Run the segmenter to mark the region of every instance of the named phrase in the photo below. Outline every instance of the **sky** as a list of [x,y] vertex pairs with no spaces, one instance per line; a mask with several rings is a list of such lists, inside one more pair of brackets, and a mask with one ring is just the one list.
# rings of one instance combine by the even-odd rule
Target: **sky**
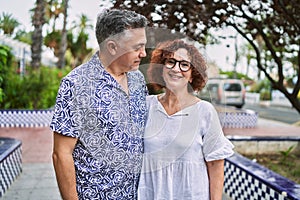
[[[0,14],[2,15],[3,12],[10,14],[12,14],[12,17],[18,20],[21,24],[20,28],[30,32],[33,28],[31,25],[30,11],[34,6],[36,0],[0,0]],[[69,3],[70,3],[68,13],[69,23],[75,20],[78,21],[80,14],[84,14],[90,19],[92,24],[95,25],[96,21],[97,14],[104,8],[100,8],[99,5],[103,0],[85,0],[84,2],[80,0],[70,0]],[[88,44],[92,47],[97,47],[97,45],[93,30],[90,30],[89,35],[90,33],[92,41]]]
[[[2,15],[3,12],[10,14],[22,24],[20,28],[29,31],[33,30],[33,27],[31,27],[30,18],[30,14],[29,10],[34,7],[35,0],[0,0],[0,14]],[[234,39],[229,39],[228,41],[224,42],[220,45],[211,46],[206,49],[206,52],[203,52],[208,62],[214,62],[220,67],[224,70],[233,70],[233,65],[235,56],[234,43]],[[80,0],[70,0],[69,3],[68,17],[70,22],[78,19],[81,14],[85,14],[91,21],[94,26],[96,23],[97,14],[104,8],[99,8],[99,4],[103,2],[103,0],[85,0],[84,2]],[[97,48],[97,44],[93,29],[88,32],[90,35],[90,40],[88,46],[95,48]],[[246,66],[239,65],[237,68],[238,71],[245,71]],[[222,35],[233,35],[227,31],[222,33]]]

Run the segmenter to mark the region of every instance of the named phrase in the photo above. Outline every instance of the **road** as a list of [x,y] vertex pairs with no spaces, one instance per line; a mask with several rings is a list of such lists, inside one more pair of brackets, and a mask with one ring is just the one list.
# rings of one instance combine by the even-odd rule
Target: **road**
[[282,107],[268,106],[268,107],[257,105],[259,104],[247,104],[245,105],[244,105],[243,109],[249,109],[258,112],[259,117],[272,120],[279,121],[290,124],[294,124],[298,122],[300,122],[300,115],[296,110],[296,109],[286,107]]

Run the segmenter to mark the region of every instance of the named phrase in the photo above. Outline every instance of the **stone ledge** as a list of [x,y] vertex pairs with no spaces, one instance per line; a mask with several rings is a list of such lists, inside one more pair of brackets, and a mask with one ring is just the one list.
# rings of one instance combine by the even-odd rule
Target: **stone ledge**
[[228,139],[234,144],[235,148],[236,151],[242,154],[266,154],[271,153],[275,154],[280,152],[281,151],[285,151],[291,147],[291,146],[295,146],[294,151],[300,151],[300,137],[294,136],[285,137],[287,136],[270,137],[263,137],[243,136],[227,136]]

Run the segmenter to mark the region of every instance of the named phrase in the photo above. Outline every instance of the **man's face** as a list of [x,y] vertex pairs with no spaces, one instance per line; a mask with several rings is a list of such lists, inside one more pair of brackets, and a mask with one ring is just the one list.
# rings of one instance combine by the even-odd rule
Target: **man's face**
[[117,45],[118,45],[116,58],[115,61],[122,69],[123,72],[126,72],[138,69],[142,58],[147,56],[146,55],[145,46],[147,41],[146,38],[145,28],[136,28],[138,29],[134,29],[126,30],[124,34],[121,36],[119,41],[116,41]]

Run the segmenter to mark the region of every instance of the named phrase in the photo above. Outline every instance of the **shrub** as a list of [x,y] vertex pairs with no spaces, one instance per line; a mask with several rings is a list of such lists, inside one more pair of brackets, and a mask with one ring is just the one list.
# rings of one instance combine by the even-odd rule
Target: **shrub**
[[8,76],[7,85],[5,89],[5,94],[3,103],[0,108],[9,109],[46,109],[52,107],[55,103],[55,101],[61,78],[69,71],[67,70],[59,70],[56,68],[51,68],[43,66],[39,68],[41,69],[28,71],[24,77],[15,74],[11,74]]
[[[1,64],[0,69],[1,72],[0,77],[0,109],[47,109],[52,107],[55,103],[55,101],[60,82],[63,76],[65,76],[70,70],[70,68],[61,69],[46,67],[48,66],[42,66],[38,69],[34,70],[27,66],[26,67],[26,73],[23,75],[19,74],[18,70],[19,68],[18,63],[11,55],[9,51],[5,54],[2,54],[0,45],[0,59]],[[2,65],[4,60],[7,65]]]
[[6,76],[5,76],[8,70],[8,66],[10,66],[13,57],[10,51],[10,48],[6,46],[0,45],[0,103],[3,102],[4,93],[3,89],[6,82],[5,79]]
[[271,100],[271,94],[270,90],[263,89],[260,93],[260,100]]

